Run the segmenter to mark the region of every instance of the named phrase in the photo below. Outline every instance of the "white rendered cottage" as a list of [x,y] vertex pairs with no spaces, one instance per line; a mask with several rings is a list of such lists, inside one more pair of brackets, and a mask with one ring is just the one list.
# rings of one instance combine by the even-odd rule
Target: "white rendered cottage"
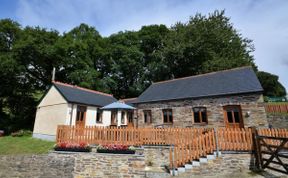
[[87,126],[122,126],[133,125],[132,112],[125,110],[101,110],[102,107],[117,101],[112,95],[76,86],[58,82],[53,82],[52,86],[44,96],[37,107],[36,115],[33,133],[33,137],[38,138],[49,140],[55,140],[57,127],[59,125]]

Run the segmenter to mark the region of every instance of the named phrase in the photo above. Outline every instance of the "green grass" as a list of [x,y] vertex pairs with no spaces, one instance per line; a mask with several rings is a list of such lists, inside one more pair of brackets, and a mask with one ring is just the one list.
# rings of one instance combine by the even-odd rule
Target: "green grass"
[[7,136],[3,137],[0,137],[0,155],[22,154],[41,154],[46,153],[54,147],[52,146],[56,143],[55,142],[45,141],[26,136],[20,137],[16,137]]
[[265,102],[265,104],[274,105],[281,105],[288,104],[288,102]]

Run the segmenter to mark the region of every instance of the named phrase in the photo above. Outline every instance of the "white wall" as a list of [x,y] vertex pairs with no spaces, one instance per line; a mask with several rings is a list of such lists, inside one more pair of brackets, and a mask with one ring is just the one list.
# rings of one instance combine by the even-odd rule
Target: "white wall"
[[66,103],[67,105],[67,101],[65,99],[58,91],[54,86],[52,86],[41,101],[38,106],[38,108],[40,107],[53,105]]
[[57,130],[57,126],[60,125],[66,124],[67,116],[68,103],[67,102],[54,86],[52,86],[39,104],[37,108],[34,126],[33,133],[33,137],[42,138],[48,138],[55,139],[56,132]]
[[[88,126],[110,126],[111,122],[111,112],[109,111],[103,111],[102,119],[102,123],[96,123],[97,109],[97,107],[91,106],[87,106],[86,114],[86,118],[85,125]],[[72,105],[73,105],[72,121],[72,125],[75,125],[76,122],[77,108],[78,105],[77,104],[69,104],[69,108],[67,112],[66,123],[68,125],[70,125],[70,113],[72,109]]]
[[106,111],[104,110],[102,114],[102,123],[97,123],[97,126],[110,126],[111,124],[111,111]]
[[96,125],[96,121],[97,107],[93,107],[89,106],[87,108],[86,114],[86,118],[85,125],[88,126],[94,126]]

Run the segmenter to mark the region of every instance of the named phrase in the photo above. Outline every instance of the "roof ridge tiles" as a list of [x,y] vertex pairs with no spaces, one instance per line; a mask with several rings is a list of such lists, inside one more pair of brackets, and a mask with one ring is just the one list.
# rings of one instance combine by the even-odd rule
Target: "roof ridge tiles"
[[69,87],[75,88],[86,91],[102,95],[104,95],[112,97],[114,96],[111,94],[109,94],[95,90],[93,90],[77,86],[78,85],[72,85],[70,84],[57,81],[54,81],[51,83],[63,85]]
[[134,98],[128,98],[120,99],[120,101],[127,101],[137,99],[137,97],[132,97]]
[[208,75],[212,75],[218,73],[231,71],[238,70],[245,68],[252,68],[252,66],[244,66],[240,67],[234,68],[224,70],[211,72],[207,73],[201,74],[190,76],[183,77],[172,79],[161,81],[151,83],[153,84],[157,84],[169,82],[173,82],[174,81],[186,79],[199,77]]

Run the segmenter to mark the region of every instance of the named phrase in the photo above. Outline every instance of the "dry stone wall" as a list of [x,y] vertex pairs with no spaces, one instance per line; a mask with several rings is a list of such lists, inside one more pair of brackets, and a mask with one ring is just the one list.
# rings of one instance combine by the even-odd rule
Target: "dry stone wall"
[[282,114],[284,115],[278,114],[269,114],[268,117],[268,122],[270,126],[271,124],[272,128],[283,128],[288,129],[288,114]]

